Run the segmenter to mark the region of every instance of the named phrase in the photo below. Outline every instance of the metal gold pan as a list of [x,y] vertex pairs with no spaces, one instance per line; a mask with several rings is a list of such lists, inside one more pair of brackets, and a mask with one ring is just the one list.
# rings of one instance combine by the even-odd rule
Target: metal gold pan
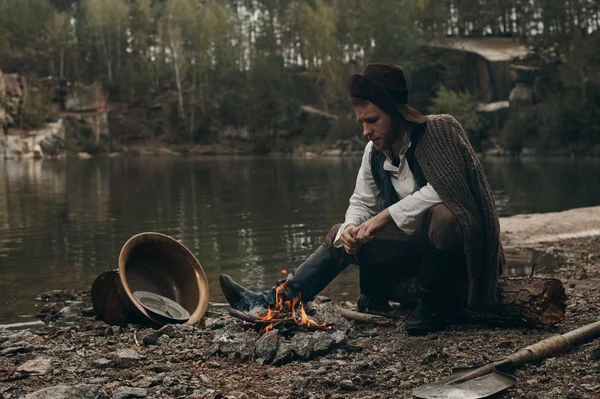
[[207,309],[209,301],[209,289],[206,276],[198,260],[185,246],[176,240],[166,235],[153,232],[145,232],[136,235],[129,239],[122,248],[119,258],[118,267],[121,285],[131,307],[133,311],[158,324],[165,324],[164,320],[149,311],[137,301],[133,294],[137,291],[143,291],[157,294],[176,302],[191,315],[185,324],[193,325],[202,319]]

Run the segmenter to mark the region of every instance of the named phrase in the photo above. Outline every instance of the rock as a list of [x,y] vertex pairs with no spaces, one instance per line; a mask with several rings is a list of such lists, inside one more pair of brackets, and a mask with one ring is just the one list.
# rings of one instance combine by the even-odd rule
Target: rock
[[51,290],[39,294],[35,299],[39,301],[50,302],[55,302],[78,301],[82,301],[84,297],[89,295],[89,291],[79,290]]
[[484,153],[485,156],[500,157],[507,155],[507,151],[506,151],[500,146],[495,146],[495,147],[485,150]]
[[40,357],[28,361],[20,365],[17,369],[17,371],[33,374],[37,374],[42,375],[46,374],[52,370],[53,366],[53,359],[46,357]]
[[171,340],[171,338],[167,335],[162,335],[156,340],[156,344],[159,345],[164,345],[168,344]]
[[498,342],[498,348],[508,348],[513,346],[513,342],[511,341],[506,340]]
[[83,159],[90,159],[94,157],[90,154],[86,152],[80,152],[76,155],[78,155],[78,158]]
[[312,316],[315,321],[319,323],[326,323],[331,326],[332,326],[338,331],[342,331],[345,333],[351,328],[352,324],[348,320],[344,318],[333,303],[329,302],[327,303],[323,303],[318,305],[316,309],[316,313]]
[[297,389],[302,389],[307,387],[308,386],[308,382],[305,378],[299,377],[301,378],[297,378],[294,383],[294,388]]
[[561,248],[552,246],[547,248],[546,248],[545,252],[546,254],[555,255],[555,256],[564,254],[565,251]]
[[255,358],[261,359],[265,362],[271,361],[276,355],[278,350],[279,342],[279,330],[271,330],[256,341],[255,346]]
[[137,335],[140,339],[141,338],[143,345],[149,346],[152,345],[157,345],[158,343],[158,339],[164,335],[161,331],[148,330],[150,331],[145,331]]
[[336,339],[333,336],[333,334],[329,334],[325,332],[321,331],[315,331],[312,335],[312,342],[313,350],[314,354],[319,354],[328,352],[335,344]]
[[106,393],[101,385],[84,384],[74,385],[75,386],[63,385],[58,385],[42,389],[25,396],[24,399],[108,399],[109,397]]
[[[224,328],[216,331],[212,342],[216,344],[216,350],[221,352],[225,356],[244,361],[250,358],[254,350],[254,343],[258,338],[256,333],[249,331],[241,331],[239,327],[235,324],[232,324]],[[211,347],[210,351],[215,350],[215,348]]]
[[26,353],[32,351],[32,348],[28,346],[12,346],[6,348],[1,351],[0,350],[0,355],[7,356],[15,355],[21,353]]
[[322,156],[331,157],[340,157],[342,154],[342,150],[340,149],[330,149],[322,152]]
[[181,154],[171,149],[167,148],[158,148],[157,151],[157,155],[164,156],[181,156]]
[[181,330],[179,325],[178,325],[169,324],[164,326],[158,331],[165,335],[166,335],[170,338],[179,338],[183,337],[183,334]]
[[113,361],[110,360],[105,358],[102,358],[94,360],[93,364],[95,368],[102,369],[108,368],[112,366],[113,365]]
[[293,352],[299,357],[305,360],[307,360],[311,357],[313,348],[313,343],[311,334],[305,333],[297,333],[291,340],[290,346]]
[[20,83],[19,84],[19,79],[25,79],[16,74],[5,74],[4,76],[5,88],[5,92],[8,97],[15,97],[22,98],[23,94]]
[[79,84],[72,85],[69,89],[65,103],[66,112],[84,112],[105,110],[108,109],[108,98],[101,85],[96,83],[88,86],[86,86]]
[[356,387],[353,381],[351,380],[342,380],[340,383],[340,389],[344,391],[352,391],[356,390]]
[[130,367],[136,364],[141,358],[139,353],[131,349],[122,349],[115,352],[114,359],[115,363],[118,367],[125,368]]
[[517,83],[510,93],[509,98],[509,102],[513,105],[518,105],[533,104],[534,96],[534,92],[533,88],[526,85],[522,83]]
[[466,342],[462,341],[457,345],[457,346],[459,350],[464,351],[468,349],[469,347],[469,346]]
[[118,387],[113,393],[113,399],[117,399],[138,398],[145,398],[147,395],[147,390],[142,388],[124,387]]
[[586,391],[595,392],[600,392],[600,384],[581,384],[581,388],[585,389]]
[[76,314],[72,308],[68,306],[67,307],[63,307],[58,313],[58,316],[61,317],[66,317],[75,316]]
[[173,378],[169,376],[165,376],[162,381],[162,385],[165,387],[169,387],[175,385],[177,381]]
[[207,318],[204,323],[205,327],[210,329],[213,330],[220,329],[226,326],[231,321],[224,317],[220,317],[216,318]]
[[279,341],[278,349],[277,353],[272,361],[272,364],[280,365],[285,363],[292,359],[293,353],[292,349],[289,343]]
[[347,336],[345,332],[341,331],[337,331],[329,335],[333,339],[334,345],[338,346],[346,343],[347,339]]
[[523,148],[521,151],[520,156],[523,157],[530,157],[537,156],[538,154],[537,150],[534,148]]
[[440,355],[437,350],[430,349],[423,358],[421,362],[421,364],[423,364],[424,365],[432,362],[440,357]]

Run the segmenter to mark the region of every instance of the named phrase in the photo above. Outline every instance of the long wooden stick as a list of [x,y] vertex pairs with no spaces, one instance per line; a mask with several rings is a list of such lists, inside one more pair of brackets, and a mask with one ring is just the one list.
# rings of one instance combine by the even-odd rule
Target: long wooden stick
[[[337,305],[336,308],[345,319],[382,325],[387,325],[391,324],[391,320],[385,317],[371,314],[362,313],[350,310]],[[259,323],[282,322],[288,321],[288,318],[280,319],[274,319],[267,321],[259,319],[249,314],[232,308],[228,308],[229,315],[235,318],[251,323]],[[293,318],[289,318],[289,321],[293,321]]]
[[268,324],[272,322],[280,322],[293,321],[293,317],[283,318],[276,318],[269,320],[262,320],[249,314],[232,308],[228,308],[229,315],[235,318],[245,321],[249,323],[258,324],[265,323],[263,324]]
[[347,309],[340,306],[336,305],[336,309],[339,311],[342,316],[348,320],[353,320],[362,322],[373,323],[381,325],[387,325],[391,323],[391,320],[385,317],[371,314],[363,313],[358,312]]
[[233,317],[247,322],[250,323],[255,323],[258,319],[253,316],[249,315],[249,314],[232,308],[228,308],[228,314]]

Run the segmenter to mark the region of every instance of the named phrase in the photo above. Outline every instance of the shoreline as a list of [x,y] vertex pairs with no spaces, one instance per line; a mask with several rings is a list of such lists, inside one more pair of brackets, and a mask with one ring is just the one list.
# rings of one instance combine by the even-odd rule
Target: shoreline
[[[292,147],[290,151],[274,150],[265,152],[256,150],[250,141],[227,141],[205,144],[167,144],[159,142],[151,142],[139,145],[123,146],[117,146],[108,151],[92,153],[86,152],[63,152],[58,155],[50,156],[32,152],[23,154],[3,155],[0,159],[8,160],[41,159],[66,159],[77,158],[84,159],[128,156],[126,157],[193,157],[216,156],[243,156],[266,157],[317,158],[345,158],[362,157],[364,152],[364,144],[358,140],[346,139],[331,143],[318,142],[312,145],[299,145]],[[583,153],[562,150],[550,151],[546,153],[540,153],[534,150],[528,149],[520,154],[514,154],[506,150],[499,151],[496,147],[475,153],[479,159],[518,159],[526,161],[541,159],[600,159],[600,149],[593,148]]]
[[577,208],[559,212],[514,215],[500,218],[501,235],[503,244],[509,247],[525,247],[534,245],[538,243],[592,237],[600,235],[600,206]]
[[[600,236],[563,239],[544,236],[542,227],[548,222],[548,214],[501,218],[501,225],[522,227],[507,233],[509,247],[533,248],[560,264],[559,268],[549,270],[542,268],[535,275],[560,278],[568,294],[566,318],[555,326],[532,328],[499,326],[488,323],[454,324],[439,332],[423,337],[408,337],[402,329],[405,314],[388,326],[352,323],[344,344],[327,352],[277,365],[266,364],[255,354],[240,357],[240,348],[227,352],[220,343],[229,334],[244,335],[237,321],[228,316],[223,308],[210,308],[204,319],[196,326],[167,326],[158,331],[137,325],[109,326],[86,315],[81,301],[48,304],[55,314],[46,325],[17,330],[0,329],[0,398],[113,398],[149,397],[154,398],[226,398],[235,399],[258,398],[343,398],[380,399],[392,397],[412,397],[412,389],[450,374],[452,368],[476,365],[500,358],[537,341],[596,321],[600,294],[597,288],[600,283]],[[519,383],[497,398],[569,398],[592,399],[600,396],[600,341],[596,340],[578,346],[567,352],[514,371]],[[559,224],[569,217],[583,218],[598,211],[600,207],[576,209],[549,215]],[[543,242],[532,244],[532,237],[544,237]],[[520,225],[525,219],[529,224],[528,229]],[[573,222],[571,231],[580,224]]]

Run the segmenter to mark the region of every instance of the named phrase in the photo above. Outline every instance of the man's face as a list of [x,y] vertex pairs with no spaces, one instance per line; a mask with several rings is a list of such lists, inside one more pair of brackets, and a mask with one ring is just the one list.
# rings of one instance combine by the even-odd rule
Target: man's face
[[356,114],[358,121],[363,127],[363,136],[372,141],[376,149],[380,151],[390,149],[393,143],[397,139],[398,131],[396,124],[392,118],[384,111],[373,103],[368,103],[365,105],[358,105],[353,107]]

